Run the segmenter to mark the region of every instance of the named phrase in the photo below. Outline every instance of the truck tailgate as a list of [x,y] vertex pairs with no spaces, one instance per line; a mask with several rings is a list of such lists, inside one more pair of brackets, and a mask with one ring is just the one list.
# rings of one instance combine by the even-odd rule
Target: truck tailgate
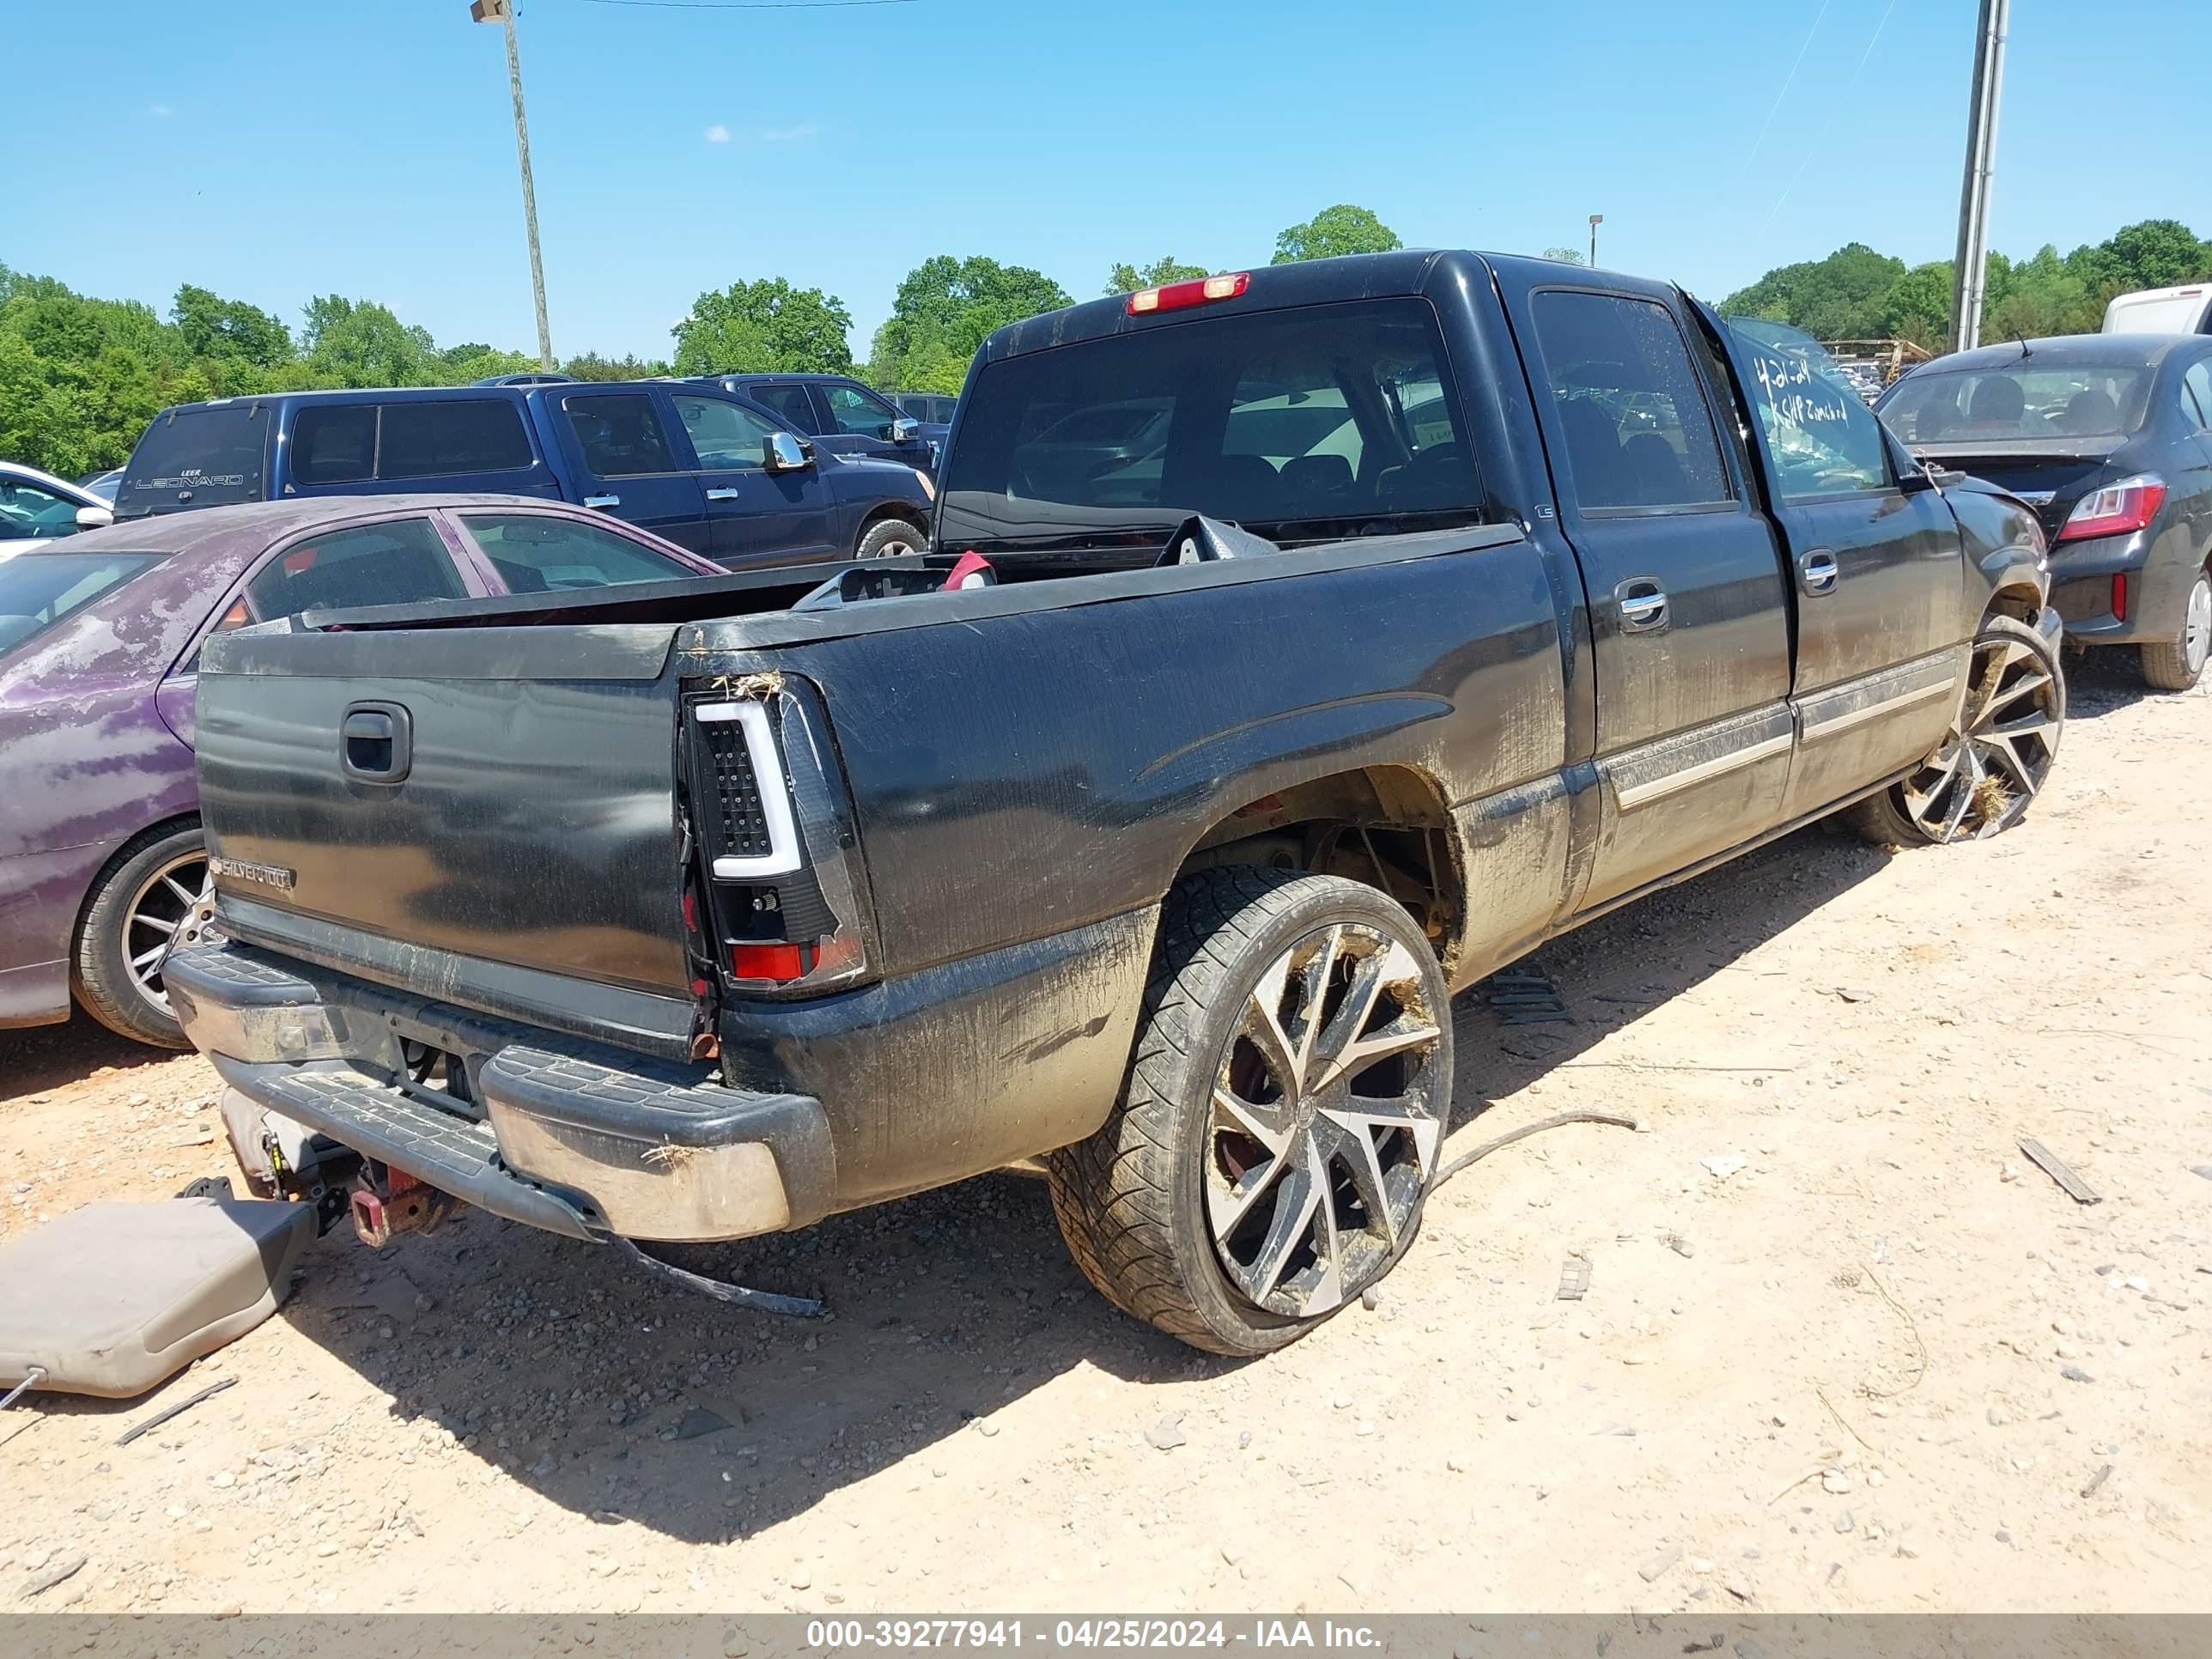
[[[460,958],[513,967],[507,975],[469,971],[470,1000],[547,1016],[560,983],[579,980],[689,1003],[674,781],[677,688],[670,662],[674,623],[523,628],[245,634],[210,641],[197,691],[200,793],[225,920],[232,933],[436,998],[451,994]],[[599,1006],[597,1018],[676,1032],[679,1013]]]

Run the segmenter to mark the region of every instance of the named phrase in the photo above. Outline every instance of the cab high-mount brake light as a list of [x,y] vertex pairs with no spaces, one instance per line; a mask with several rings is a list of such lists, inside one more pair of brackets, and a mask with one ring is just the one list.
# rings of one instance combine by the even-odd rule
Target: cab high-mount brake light
[[1188,280],[1144,289],[1131,295],[1127,302],[1127,313],[1133,316],[1173,311],[1240,296],[1247,291],[1250,279],[1249,271]]
[[2069,514],[2057,538],[2062,542],[2133,533],[2148,526],[2158,514],[2167,494],[2167,485],[2160,476],[2144,472],[2100,488],[2083,496]]

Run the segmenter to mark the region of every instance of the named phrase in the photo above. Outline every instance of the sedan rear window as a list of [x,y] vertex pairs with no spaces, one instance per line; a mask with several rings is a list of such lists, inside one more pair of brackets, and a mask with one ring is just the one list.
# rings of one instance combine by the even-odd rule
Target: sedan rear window
[[0,654],[5,654],[161,562],[165,555],[127,552],[90,553],[27,551],[0,562]]
[[1180,520],[1195,512],[1232,521],[1281,543],[1480,521],[1481,491],[1429,307],[1419,299],[1396,299],[1206,317],[1003,359],[980,370],[944,483],[942,533],[945,544],[1011,550],[1117,547],[1158,550]]
[[270,406],[264,399],[182,407],[158,416],[141,438],[125,471],[117,495],[117,514],[120,518],[261,500]]
[[2032,443],[2040,439],[2116,437],[2131,434],[2142,425],[2153,375],[2148,367],[2038,365],[2032,356],[1996,368],[1961,369],[1918,368],[1899,383],[1881,406],[1881,412],[1899,434],[1913,444],[1969,442]]

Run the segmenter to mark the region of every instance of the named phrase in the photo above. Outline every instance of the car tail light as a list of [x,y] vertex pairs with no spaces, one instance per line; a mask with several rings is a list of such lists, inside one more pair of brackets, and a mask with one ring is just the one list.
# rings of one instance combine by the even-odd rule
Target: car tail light
[[735,994],[751,995],[807,995],[857,982],[872,973],[872,906],[849,799],[829,739],[826,717],[814,687],[789,676],[728,676],[714,684],[740,687],[739,695],[709,694],[686,702],[685,754],[691,822],[702,845],[704,882],[684,913],[702,957]]
[[2165,480],[2154,474],[2144,473],[2106,485],[2082,497],[2071,512],[2057,538],[2063,541],[2127,534],[2145,528],[2157,514],[2168,492]]
[[2125,621],[2128,614],[2129,593],[2129,579],[2125,573],[2113,574],[2111,587],[2111,613],[2116,620]]
[[1139,315],[1172,311],[1240,296],[1247,291],[1250,279],[1249,271],[1188,280],[1144,289],[1131,295],[1127,303],[1127,314]]

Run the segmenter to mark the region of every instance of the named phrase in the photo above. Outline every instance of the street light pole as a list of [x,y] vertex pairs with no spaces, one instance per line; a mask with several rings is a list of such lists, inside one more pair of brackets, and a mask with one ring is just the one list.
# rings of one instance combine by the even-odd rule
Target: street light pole
[[512,97],[532,281],[540,367],[550,372],[555,367],[548,319],[523,91],[513,0],[471,0],[471,15],[478,23],[497,21],[502,24]]
[[1589,265],[1594,269],[1596,264],[1597,228],[1603,221],[1603,214],[1590,214],[1588,220],[1589,230]]
[[1968,350],[1978,344],[1986,283],[1987,215],[1992,179],[2010,0],[1981,0],[1960,207],[1954,276],[1953,349]]

